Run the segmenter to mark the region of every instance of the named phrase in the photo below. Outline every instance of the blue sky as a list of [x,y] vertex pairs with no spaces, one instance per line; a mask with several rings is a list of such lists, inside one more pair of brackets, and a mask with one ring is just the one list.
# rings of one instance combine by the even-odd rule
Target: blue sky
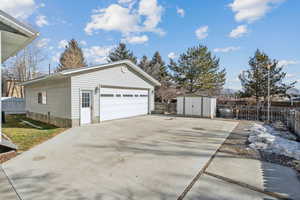
[[[278,60],[285,65],[284,70],[288,73],[287,81],[300,80],[300,2],[296,0],[168,0],[88,0],[84,1],[64,0],[41,1],[37,0],[0,0],[0,8],[23,21],[27,22],[40,32],[40,37],[37,43],[48,57],[41,67],[41,71],[47,71],[47,67],[50,62],[52,67],[56,68],[58,56],[63,50],[64,42],[74,38],[80,42],[89,64],[95,64],[105,62],[105,57],[111,48],[121,41],[126,42],[129,47],[139,59],[143,55],[152,56],[155,51],[159,51],[167,63],[170,57],[175,58],[188,48],[199,44],[206,45],[220,60],[220,64],[227,70],[227,82],[225,87],[239,90],[240,84],[237,77],[240,72],[248,67],[248,61],[258,47],[271,57]],[[296,86],[300,89],[300,81]]]

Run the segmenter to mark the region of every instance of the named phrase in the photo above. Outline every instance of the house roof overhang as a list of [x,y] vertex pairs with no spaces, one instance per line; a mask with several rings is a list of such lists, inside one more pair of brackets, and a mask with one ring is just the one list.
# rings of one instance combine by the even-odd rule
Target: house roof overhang
[[0,37],[1,43],[0,47],[1,51],[1,64],[5,61],[10,57],[14,56],[15,54],[26,46],[30,43],[40,34],[28,26],[20,22],[11,16],[1,10],[0,11]]

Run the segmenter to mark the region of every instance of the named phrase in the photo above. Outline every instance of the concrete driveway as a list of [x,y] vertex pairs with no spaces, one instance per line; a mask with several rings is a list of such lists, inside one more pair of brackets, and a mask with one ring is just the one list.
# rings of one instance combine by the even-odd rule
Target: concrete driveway
[[80,200],[89,199],[94,200],[139,199],[177,199],[222,143],[238,123],[233,122],[191,118],[178,118],[159,116],[144,116],[135,118],[111,121],[87,126],[70,129],[64,133],[26,152],[7,162],[3,166],[6,173],[10,178],[17,192],[23,200]]

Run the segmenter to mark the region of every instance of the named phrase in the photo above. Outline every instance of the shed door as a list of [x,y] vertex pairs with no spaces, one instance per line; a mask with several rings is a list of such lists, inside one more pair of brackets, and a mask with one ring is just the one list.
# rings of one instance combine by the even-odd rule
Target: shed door
[[80,123],[83,124],[90,124],[91,122],[91,102],[92,104],[91,95],[91,91],[82,91],[81,94],[81,106]]
[[148,114],[149,105],[148,100],[149,99],[148,94],[148,90],[131,89],[111,88],[101,88],[100,95],[100,121],[124,118],[135,116]]
[[185,97],[185,114],[188,115],[200,116],[201,115],[202,107],[201,96],[200,98],[198,97]]
[[197,97],[193,97],[191,98],[192,104],[192,115],[200,116],[201,114],[201,109],[202,105],[201,98]]

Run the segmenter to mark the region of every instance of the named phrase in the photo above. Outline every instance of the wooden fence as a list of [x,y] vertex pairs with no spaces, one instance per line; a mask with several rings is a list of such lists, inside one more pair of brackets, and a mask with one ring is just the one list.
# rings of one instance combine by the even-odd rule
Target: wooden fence
[[165,113],[172,114],[176,114],[176,105],[178,104],[174,103],[167,103],[169,104],[165,103],[155,102],[155,111],[152,113],[159,114],[167,114]]

